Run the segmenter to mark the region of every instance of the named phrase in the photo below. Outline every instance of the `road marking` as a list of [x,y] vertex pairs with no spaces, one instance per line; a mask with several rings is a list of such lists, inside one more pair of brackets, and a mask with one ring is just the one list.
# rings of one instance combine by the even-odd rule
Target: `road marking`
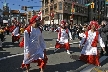
[[80,43],[78,42],[73,42],[73,44]]
[[102,72],[104,71],[97,69],[99,68],[95,68],[93,69],[97,72]]
[[108,70],[105,70],[105,72],[108,72]]
[[71,45],[74,43],[69,43]]
[[0,58],[0,60],[2,60],[13,57],[25,54],[23,53],[19,54],[18,54],[5,57]]
[[50,45],[52,45],[51,43]]
[[[8,59],[9,58],[17,56],[24,55],[24,53],[20,53],[22,54],[17,54],[5,57],[0,58],[0,60]],[[49,49],[54,49],[56,47],[54,47],[45,48],[48,50]]]
[[[23,53],[19,54],[17,54],[5,57],[0,58],[0,60],[2,60],[13,57],[25,54]],[[56,47],[54,46],[52,47],[46,48],[47,50],[50,49],[54,49]],[[74,43],[70,43],[68,44],[72,44]],[[51,45],[52,45],[52,44],[51,43]]]
[[[93,68],[97,67],[94,65],[90,65],[88,66],[81,71],[79,72],[90,72]],[[108,56],[103,56],[99,59],[100,63],[103,61],[107,58],[108,58]]]

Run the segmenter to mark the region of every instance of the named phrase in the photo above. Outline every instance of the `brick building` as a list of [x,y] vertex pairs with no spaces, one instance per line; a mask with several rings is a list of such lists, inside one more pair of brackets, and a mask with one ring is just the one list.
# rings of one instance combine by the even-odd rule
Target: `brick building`
[[[71,12],[72,4],[73,0],[42,0],[42,14],[44,19],[45,19],[44,23],[47,24],[54,24],[52,23],[57,24],[61,21],[59,20],[63,20],[63,19],[67,21],[71,20],[70,19],[71,14],[72,16]],[[88,13],[88,9],[85,5],[85,0],[74,0],[75,4],[74,6],[75,10],[73,19],[74,21],[74,23],[79,23],[77,24],[87,22]],[[54,18],[51,18],[50,13],[54,12],[52,13],[54,13]]]

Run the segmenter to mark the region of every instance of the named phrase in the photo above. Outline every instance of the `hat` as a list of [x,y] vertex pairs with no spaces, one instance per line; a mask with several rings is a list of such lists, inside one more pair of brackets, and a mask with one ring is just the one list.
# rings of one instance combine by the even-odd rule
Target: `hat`
[[36,15],[34,16],[30,19],[30,24],[32,24],[36,22],[36,21],[40,21],[41,19],[41,17]]
[[65,26],[66,24],[66,23],[63,19],[60,23],[61,26]]
[[90,30],[92,25],[94,25],[96,30],[99,28],[99,25],[97,21],[90,21],[90,23],[88,27],[88,30]]

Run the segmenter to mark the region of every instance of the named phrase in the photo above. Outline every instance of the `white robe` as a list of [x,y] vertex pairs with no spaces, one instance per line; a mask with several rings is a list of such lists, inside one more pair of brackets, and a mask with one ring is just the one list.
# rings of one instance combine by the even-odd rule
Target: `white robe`
[[[24,64],[28,64],[35,60],[40,59],[40,58],[43,59],[44,57],[44,50],[46,47],[44,40],[44,37],[43,39],[42,34],[39,28],[35,28],[31,27],[31,29],[30,36],[27,31],[26,29],[24,32],[24,58],[23,62]],[[26,58],[28,57],[26,57],[28,53],[30,54],[30,58],[28,59]]]
[[[69,38],[72,39],[72,36],[71,33],[68,28],[68,33],[66,33],[66,29],[61,29],[61,28],[58,28],[61,29],[61,37],[60,37],[60,40],[57,39],[57,40],[60,44],[68,43],[69,42]],[[60,32],[58,32],[58,37]],[[59,30],[60,31],[60,30]]]
[[[83,48],[81,52],[81,54],[88,55],[97,55],[97,47],[92,47],[91,45],[94,40],[95,36],[96,36],[96,32],[93,33],[93,31],[92,33],[90,29],[88,32],[88,36]],[[98,38],[98,42],[99,42],[101,47],[105,47],[104,42],[103,42],[101,37],[100,36],[99,34]],[[86,36],[84,36],[81,41],[81,46],[82,46],[86,38]]]
[[20,35],[19,32],[19,27],[17,27],[13,30],[12,34],[15,36],[19,36]]

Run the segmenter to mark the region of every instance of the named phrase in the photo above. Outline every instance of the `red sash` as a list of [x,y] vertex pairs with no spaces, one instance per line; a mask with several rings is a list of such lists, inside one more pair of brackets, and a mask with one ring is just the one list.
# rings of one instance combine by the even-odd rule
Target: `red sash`
[[[61,37],[61,28],[60,28],[58,36],[59,41]],[[68,29],[67,27],[66,32],[68,35]]]
[[[93,47],[97,47],[98,39],[99,32],[97,31],[96,30],[96,35],[91,45]],[[86,37],[84,43],[82,44],[85,44],[87,40],[88,36],[88,31],[85,32]]]

